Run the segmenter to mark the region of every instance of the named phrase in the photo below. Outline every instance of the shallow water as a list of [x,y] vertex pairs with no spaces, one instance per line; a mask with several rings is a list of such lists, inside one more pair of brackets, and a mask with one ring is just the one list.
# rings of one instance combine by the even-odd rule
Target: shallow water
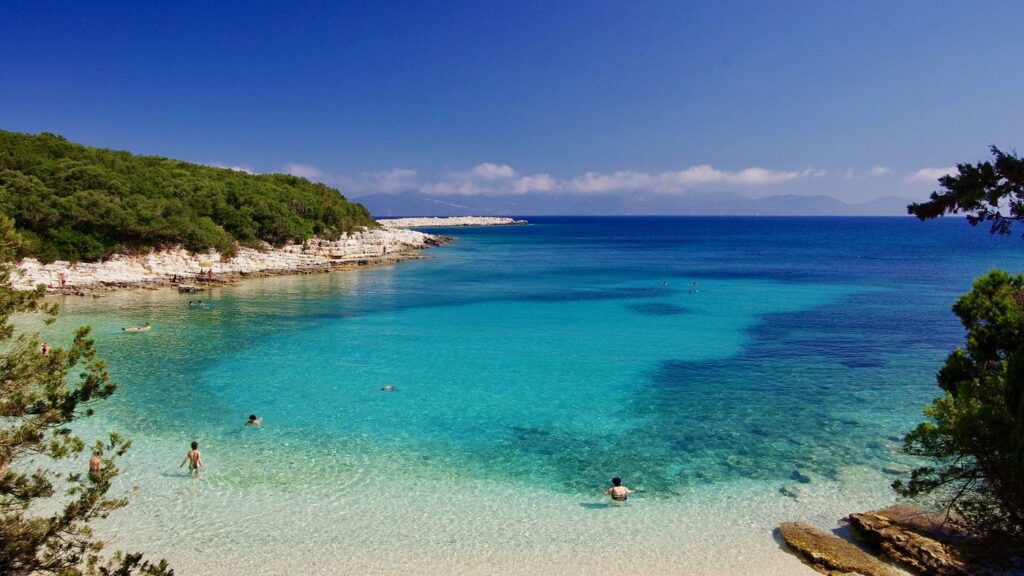
[[[113,294],[96,299],[69,299],[51,336],[88,322],[121,388],[81,429],[86,435],[117,428],[136,442],[124,465],[124,483],[140,487],[130,506],[103,528],[121,544],[170,558],[181,573],[548,574],[697,573],[807,574],[771,537],[778,522],[802,518],[832,528],[845,513],[893,501],[884,467],[909,461],[895,450],[901,436],[921,418],[920,408],[937,394],[933,372],[963,334],[948,308],[974,277],[996,266],[1020,272],[1024,260],[1017,238],[992,238],[956,220],[924,224],[909,219],[775,218],[545,218],[528,227],[452,229],[456,244],[428,251],[429,259],[356,272],[258,279],[202,295],[210,309],[188,308],[189,296],[166,291]],[[175,471],[192,439],[199,440],[209,469],[196,480]],[[614,474],[637,492],[626,507],[609,508],[599,495]],[[150,333],[123,334],[120,326],[153,322]],[[249,412],[264,418],[260,430],[243,426]],[[780,491],[797,483],[799,502]]]

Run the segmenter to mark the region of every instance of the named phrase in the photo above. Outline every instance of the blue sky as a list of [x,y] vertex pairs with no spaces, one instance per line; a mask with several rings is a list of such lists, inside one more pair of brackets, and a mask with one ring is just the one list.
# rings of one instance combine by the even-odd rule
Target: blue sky
[[83,143],[264,172],[288,171],[337,185],[351,196],[411,189],[432,193],[577,192],[728,190],[750,195],[823,193],[853,202],[888,195],[923,197],[935,187],[934,178],[956,162],[983,160],[991,143],[1010,150],[1023,145],[1024,116],[1024,3],[866,2],[701,2],[584,3],[549,1],[529,2],[202,3],[1,2],[0,12],[0,128],[24,132],[54,132]]

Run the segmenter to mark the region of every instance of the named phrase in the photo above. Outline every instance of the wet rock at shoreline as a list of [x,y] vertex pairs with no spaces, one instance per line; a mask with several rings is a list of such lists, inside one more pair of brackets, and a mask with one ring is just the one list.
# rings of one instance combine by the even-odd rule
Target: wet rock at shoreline
[[880,510],[850,515],[848,519],[859,537],[882,550],[884,554],[915,572],[945,576],[958,576],[976,573],[970,567],[960,551],[952,545],[964,540],[963,534],[942,514],[927,511],[913,506],[897,505]]
[[854,574],[862,576],[893,576],[897,573],[889,566],[851,543],[823,530],[801,522],[789,522],[781,524],[778,531],[783,541],[807,564],[819,572],[833,576]]

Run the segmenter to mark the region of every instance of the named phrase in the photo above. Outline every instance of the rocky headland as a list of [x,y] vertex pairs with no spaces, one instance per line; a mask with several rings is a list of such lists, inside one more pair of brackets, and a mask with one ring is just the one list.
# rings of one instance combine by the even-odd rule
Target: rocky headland
[[271,275],[323,272],[379,264],[387,264],[420,257],[420,249],[447,243],[449,238],[403,229],[363,229],[333,241],[313,239],[301,244],[291,244],[278,248],[266,245],[259,249],[240,247],[233,257],[224,257],[216,251],[193,253],[181,248],[175,248],[134,255],[118,254],[99,262],[77,263],[58,261],[45,264],[30,258],[19,261],[12,282],[16,288],[27,290],[41,284],[47,286],[47,292],[57,294],[82,294],[108,290],[173,286],[186,290],[200,286],[226,283],[238,278]]
[[527,221],[504,217],[462,216],[454,217],[429,217],[381,219],[377,222],[387,229],[406,228],[441,227],[485,226],[526,225]]

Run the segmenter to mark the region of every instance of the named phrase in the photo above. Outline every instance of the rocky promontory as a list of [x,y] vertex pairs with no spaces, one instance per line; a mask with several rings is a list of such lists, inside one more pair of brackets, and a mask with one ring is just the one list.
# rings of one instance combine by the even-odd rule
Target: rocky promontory
[[379,219],[377,222],[387,229],[406,228],[442,227],[485,226],[526,225],[527,221],[504,217],[462,216],[454,217],[425,217],[409,218]]
[[104,290],[175,285],[187,287],[196,284],[222,283],[240,277],[321,272],[378,264],[387,264],[420,257],[418,251],[429,246],[444,244],[451,239],[410,230],[386,229],[363,229],[335,240],[312,239],[300,244],[291,244],[276,248],[266,245],[259,249],[240,247],[233,257],[223,257],[219,252],[193,253],[179,247],[132,255],[119,254],[98,262],[77,262],[57,261],[44,264],[35,259],[27,258],[18,263],[12,278],[15,288],[27,290],[43,283],[49,293],[79,294]]

